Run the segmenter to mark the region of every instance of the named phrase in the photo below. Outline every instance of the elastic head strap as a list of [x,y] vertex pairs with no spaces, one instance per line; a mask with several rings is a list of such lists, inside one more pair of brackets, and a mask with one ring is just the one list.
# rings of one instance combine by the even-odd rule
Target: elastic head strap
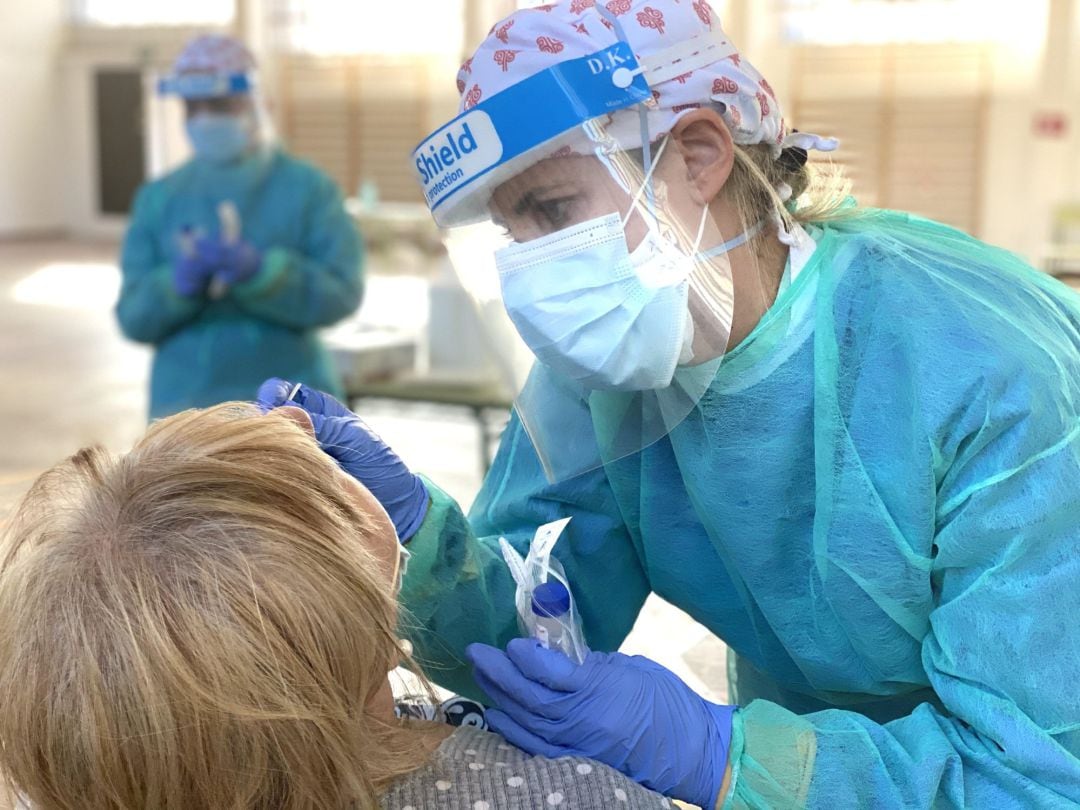
[[651,180],[656,167],[671,137],[665,137],[656,154],[649,164],[641,186],[630,201],[627,213],[622,219],[622,226],[625,227],[633,213],[638,202],[648,187],[650,194],[650,199],[649,204],[650,214],[656,219],[654,204],[651,195]]
[[[621,69],[625,75],[621,80],[626,86],[635,76],[642,75],[650,87],[655,87],[684,74],[707,67],[726,58],[738,55],[739,51],[722,30],[718,28],[680,42],[640,60],[639,66],[635,70]],[[597,11],[612,24],[618,38],[629,45],[619,21],[602,7],[597,5]],[[618,84],[621,77],[614,75],[613,80]]]

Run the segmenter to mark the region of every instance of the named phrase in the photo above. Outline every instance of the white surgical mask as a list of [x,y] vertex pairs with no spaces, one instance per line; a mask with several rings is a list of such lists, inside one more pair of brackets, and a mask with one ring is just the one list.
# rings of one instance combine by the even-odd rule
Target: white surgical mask
[[[504,304],[519,333],[541,362],[588,387],[600,389],[643,390],[662,387],[670,382],[681,350],[688,291],[686,280],[663,286],[645,286],[628,249],[620,215],[615,213],[522,245],[513,245],[496,253]],[[644,244],[635,252],[640,268],[643,258],[666,254],[657,244]]]
[[[624,231],[628,220],[615,213],[597,218],[526,243],[511,245],[495,253],[504,304],[523,339],[542,363],[589,388],[601,390],[646,391],[670,386],[680,360],[689,361],[693,328],[688,307],[689,280],[697,260],[721,255],[748,241],[761,229],[761,225],[697,256],[708,212],[704,208],[693,247],[689,253],[662,237],[655,222],[646,221],[647,231],[640,245],[630,252]],[[631,213],[644,190],[651,190],[651,176],[668,142],[664,140],[629,208]]]
[[[613,213],[526,243],[512,245],[496,253],[504,304],[522,338],[542,363],[592,389],[635,391],[659,389],[670,385],[684,349],[689,328],[688,301],[689,278],[695,260],[651,230],[634,252],[628,250],[622,217]],[[728,252],[751,238],[761,227],[756,227],[700,255],[704,258]]]

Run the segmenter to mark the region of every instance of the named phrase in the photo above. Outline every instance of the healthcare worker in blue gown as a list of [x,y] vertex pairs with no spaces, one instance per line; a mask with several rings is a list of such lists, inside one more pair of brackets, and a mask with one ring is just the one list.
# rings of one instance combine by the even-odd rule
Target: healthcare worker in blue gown
[[[656,790],[707,808],[1060,808],[1080,805],[1080,306],[1078,295],[1009,254],[931,220],[830,200],[827,174],[810,185],[806,149],[833,149],[834,141],[788,130],[771,87],[727,39],[707,3],[672,0],[563,1],[504,19],[459,73],[463,113],[418,148],[412,159],[463,280],[492,267],[509,318],[537,359],[483,487],[468,516],[434,483],[413,474],[355,415],[309,388],[291,398],[312,413],[322,446],[382,501],[412,556],[404,584],[405,627],[435,680],[458,691],[487,695],[489,723],[515,745],[550,756],[571,752],[604,761]],[[581,665],[518,634],[513,583],[498,549],[500,536],[524,552],[539,525],[571,517],[554,553],[566,570],[592,651]],[[708,702],[657,663],[616,653],[649,593],[657,593],[715,632],[731,648],[730,706]],[[286,401],[293,380],[265,383],[259,397],[270,407]]]
[[318,169],[285,153],[271,142],[265,108],[256,88],[253,57],[241,43],[223,35],[195,37],[177,58],[173,75],[162,82],[162,91],[183,98],[193,158],[174,171],[143,186],[137,194],[122,254],[123,284],[116,312],[125,336],[155,346],[150,392],[151,418],[232,399],[246,398],[267,375],[296,376],[341,394],[340,382],[315,331],[345,318],[358,307],[362,292],[362,250],[359,236],[334,183]]

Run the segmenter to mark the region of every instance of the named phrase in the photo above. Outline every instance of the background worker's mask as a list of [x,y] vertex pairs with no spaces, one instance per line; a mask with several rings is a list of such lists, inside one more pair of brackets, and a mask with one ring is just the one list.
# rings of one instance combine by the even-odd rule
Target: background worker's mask
[[254,125],[249,115],[245,114],[199,112],[188,120],[185,127],[196,157],[214,164],[223,164],[236,161],[252,148]]

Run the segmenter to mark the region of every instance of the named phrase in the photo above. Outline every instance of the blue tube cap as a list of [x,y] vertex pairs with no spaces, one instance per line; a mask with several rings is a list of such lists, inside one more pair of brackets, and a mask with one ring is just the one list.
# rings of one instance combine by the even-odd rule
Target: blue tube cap
[[549,581],[536,587],[533,592],[531,608],[534,615],[551,618],[557,618],[566,614],[570,611],[571,598],[568,589],[560,581]]

